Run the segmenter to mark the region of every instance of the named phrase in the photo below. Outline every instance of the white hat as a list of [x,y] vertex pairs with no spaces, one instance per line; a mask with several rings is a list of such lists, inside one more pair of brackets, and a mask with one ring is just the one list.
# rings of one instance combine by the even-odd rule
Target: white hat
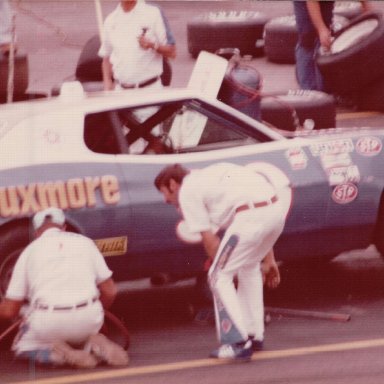
[[60,209],[55,207],[50,207],[46,209],[39,212],[35,214],[32,220],[33,226],[36,231],[40,226],[42,226],[46,219],[50,219],[51,222],[58,225],[63,225],[65,222],[65,216],[64,212]]

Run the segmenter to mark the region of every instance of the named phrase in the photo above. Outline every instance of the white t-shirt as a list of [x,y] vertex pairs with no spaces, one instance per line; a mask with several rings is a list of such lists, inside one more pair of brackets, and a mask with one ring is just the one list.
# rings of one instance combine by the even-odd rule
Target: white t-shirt
[[75,305],[98,295],[97,285],[111,277],[112,271],[108,268],[102,255],[92,240],[81,235],[62,231],[57,228],[50,228],[24,249],[16,263],[6,295],[8,299],[20,300],[27,299],[32,303],[37,301],[50,305]]
[[145,50],[139,46],[138,37],[142,34],[143,28],[147,28],[145,36],[150,40],[160,45],[167,44],[166,30],[160,10],[156,7],[138,1],[134,8],[128,12],[124,12],[120,4],[117,7],[106,19],[104,25],[104,37],[99,52],[99,56],[104,57],[109,57],[112,65],[114,77],[118,82],[131,84],[140,83],[160,75],[163,70],[162,56],[152,49]]
[[199,232],[211,230],[214,225],[224,230],[229,225],[233,218],[236,208],[244,204],[261,202],[269,199],[276,194],[275,188],[269,183],[265,177],[255,172],[250,168],[228,163],[219,163],[200,170],[194,170],[184,178],[182,185],[179,192],[179,203],[183,216],[192,232]]

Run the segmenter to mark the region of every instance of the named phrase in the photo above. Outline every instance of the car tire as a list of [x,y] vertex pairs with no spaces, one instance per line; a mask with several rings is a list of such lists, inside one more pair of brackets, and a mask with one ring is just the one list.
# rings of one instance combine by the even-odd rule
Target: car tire
[[261,116],[262,120],[280,129],[288,131],[294,131],[302,126],[315,129],[333,128],[336,127],[336,108],[334,98],[330,95],[317,91],[291,90],[284,94],[277,94],[272,96],[268,95],[261,98]]
[[289,16],[285,16],[274,18],[266,23],[264,31],[264,51],[268,60],[275,63],[286,64],[295,64],[295,46],[296,46],[298,37],[296,25],[296,20],[294,15]]
[[[23,95],[26,91],[28,87],[29,77],[28,58],[27,54],[20,51],[17,51],[14,57],[14,77],[13,94],[15,97],[19,95]],[[6,102],[7,98],[8,88],[8,83],[9,57],[2,54],[0,54],[0,102]]]
[[79,57],[77,64],[75,73],[76,79],[82,82],[95,82],[102,81],[102,59],[98,55],[98,51],[100,47],[100,39],[98,35],[95,35],[88,40],[85,44]]
[[355,95],[368,84],[371,83],[384,75],[384,68],[383,64],[384,58],[384,22],[381,14],[376,12],[371,12],[361,15],[353,20],[336,34],[332,44],[330,53],[326,54],[319,54],[316,59],[319,69],[323,76],[326,90],[329,92],[340,95]]
[[21,225],[1,233],[0,255],[0,299],[5,297],[4,296],[10,280],[14,265],[17,259],[24,248],[28,245],[31,240],[28,223],[25,223],[25,225]]
[[[295,15],[291,15],[274,18],[267,22],[264,29],[264,51],[268,60],[275,63],[284,64],[294,64],[296,61],[295,54],[295,50],[298,38],[297,28]],[[348,19],[342,16],[334,15],[332,29],[336,32],[340,30],[348,24]]]
[[350,20],[351,20],[360,15],[362,11],[362,6],[360,2],[356,1],[336,1],[333,13],[340,16],[344,17]]
[[222,48],[238,48],[241,55],[261,56],[263,53],[263,37],[264,27],[268,19],[265,15],[259,12],[254,12],[242,11],[240,12],[231,11],[227,12],[211,12],[200,15],[187,23],[187,33],[188,51],[193,57],[197,57],[200,51],[204,50],[213,53]]

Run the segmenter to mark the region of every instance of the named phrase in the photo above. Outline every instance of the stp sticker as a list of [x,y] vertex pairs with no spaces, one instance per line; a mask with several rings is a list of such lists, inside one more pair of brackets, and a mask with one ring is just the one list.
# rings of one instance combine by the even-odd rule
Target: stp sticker
[[332,196],[333,199],[336,203],[341,204],[346,204],[351,202],[355,200],[358,195],[358,190],[357,186],[352,183],[344,183],[346,184],[341,184],[336,186],[333,191]]
[[356,144],[356,151],[360,154],[364,156],[374,156],[381,152],[382,148],[382,141],[378,138],[370,136],[368,137],[364,137],[359,139]]

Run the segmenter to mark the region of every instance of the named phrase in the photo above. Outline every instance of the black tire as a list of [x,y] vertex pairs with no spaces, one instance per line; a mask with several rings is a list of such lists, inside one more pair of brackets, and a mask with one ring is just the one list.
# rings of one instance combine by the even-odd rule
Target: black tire
[[259,12],[248,12],[244,11],[240,12],[231,11],[229,12],[212,12],[203,14],[188,22],[187,25],[187,31],[188,51],[194,58],[203,50],[213,53],[222,48],[239,48],[241,55],[261,56],[263,53],[263,36],[264,26],[268,20],[266,16]]
[[384,75],[384,24],[383,19],[380,13],[370,12],[352,20],[351,23],[337,33],[331,47],[331,53],[317,56],[317,63],[324,78],[325,86],[328,92],[341,95],[355,95],[361,89]]
[[[19,95],[23,95],[28,87],[29,78],[28,57],[24,52],[18,51],[14,57],[14,81],[13,94],[15,97]],[[0,54],[0,100],[6,101],[7,97],[7,93],[9,61],[9,57],[2,54]]]
[[264,51],[268,60],[272,62],[284,64],[295,64],[295,46],[296,46],[298,37],[296,24],[296,20],[294,15],[289,16],[284,16],[271,19],[265,26],[264,43]]
[[357,102],[357,106],[359,110],[368,111],[377,111],[384,112],[384,76],[378,80],[373,82],[372,84],[368,84],[363,90],[362,88],[356,98]]
[[1,234],[0,255],[0,298],[3,298],[4,296],[10,280],[14,265],[17,259],[22,251],[29,243],[32,239],[30,235],[29,227],[27,223],[25,225],[21,225],[7,230]]
[[360,2],[356,1],[336,1],[333,13],[336,15],[342,16],[350,20],[360,15],[362,11],[362,6]]
[[98,35],[95,35],[88,40],[84,46],[77,63],[75,74],[77,80],[81,82],[95,82],[102,81],[102,59],[98,55],[98,51],[100,47],[100,39]]
[[[296,21],[294,14],[289,16],[284,16],[271,19],[265,26],[264,31],[264,51],[268,60],[275,63],[288,64],[294,64],[296,60],[295,57],[295,49],[298,37]],[[335,15],[333,19],[332,29],[335,32],[340,30],[348,24],[348,19],[341,16]]]
[[294,131],[300,127],[305,126],[313,121],[314,125],[314,129],[332,128],[336,127],[336,108],[334,98],[330,95],[317,91],[312,91],[294,90],[286,93],[272,96],[263,96],[261,100],[261,114],[262,120],[280,129],[288,131]]

